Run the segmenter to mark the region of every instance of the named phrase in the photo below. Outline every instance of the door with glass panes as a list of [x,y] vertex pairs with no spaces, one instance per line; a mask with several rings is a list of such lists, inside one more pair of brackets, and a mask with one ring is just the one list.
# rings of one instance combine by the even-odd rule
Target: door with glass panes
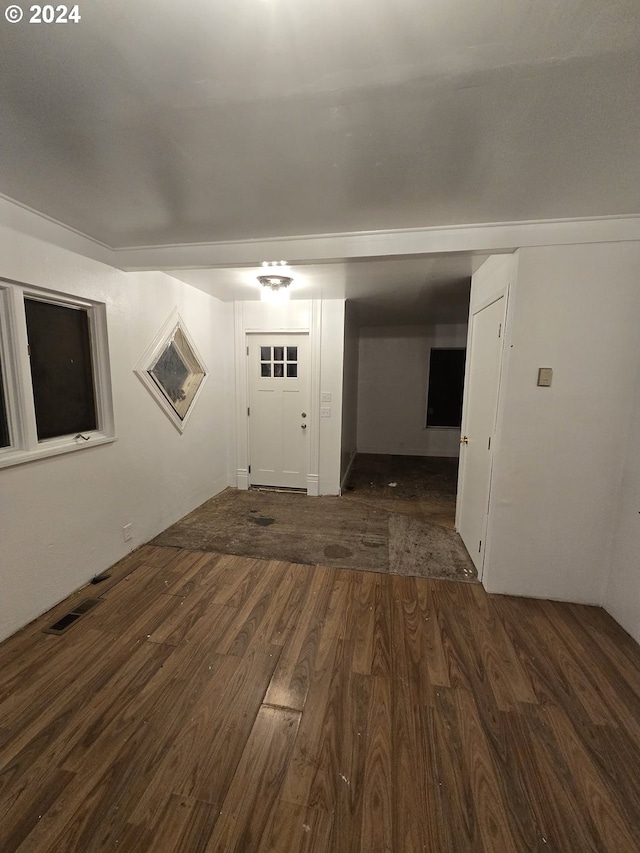
[[308,334],[248,334],[249,386],[249,458],[250,468],[249,483],[253,485],[306,489],[309,458],[309,428]]

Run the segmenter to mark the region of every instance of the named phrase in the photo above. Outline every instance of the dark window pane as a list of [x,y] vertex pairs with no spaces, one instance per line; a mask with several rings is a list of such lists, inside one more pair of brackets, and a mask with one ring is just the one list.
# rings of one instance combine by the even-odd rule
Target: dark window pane
[[285,377],[284,376],[284,366],[281,362],[280,364],[276,363],[275,365],[274,363],[274,377],[279,378]]
[[262,364],[261,365],[261,376],[264,377],[271,377],[271,364],[269,363],[264,363]]
[[297,378],[297,369],[298,365],[295,363],[288,363],[286,367],[287,367],[287,377],[292,378]]
[[290,361],[297,361],[297,346],[292,346],[294,347],[289,346],[291,347],[287,347],[287,360]]
[[261,356],[261,360],[266,361],[271,360],[271,347],[267,346],[260,346]]
[[0,366],[0,447],[6,447],[10,445],[10,437],[6,402],[1,363]]
[[97,429],[97,424],[88,314],[86,310],[78,309],[25,298],[25,306],[38,440]]
[[432,349],[430,357],[429,382],[426,425],[434,427],[460,427],[461,420],[466,349]]
[[284,347],[274,347],[274,360],[277,361],[283,361],[284,359]]

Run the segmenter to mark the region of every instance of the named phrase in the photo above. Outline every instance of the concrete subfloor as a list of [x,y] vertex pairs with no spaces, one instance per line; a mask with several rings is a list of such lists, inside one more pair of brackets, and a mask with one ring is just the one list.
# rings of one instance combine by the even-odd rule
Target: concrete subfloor
[[205,550],[306,564],[331,566],[397,574],[476,581],[476,571],[454,527],[457,459],[363,455],[356,458],[343,497],[310,497],[300,493],[259,490],[240,491],[230,488],[206,502],[153,540],[153,544],[199,550]]

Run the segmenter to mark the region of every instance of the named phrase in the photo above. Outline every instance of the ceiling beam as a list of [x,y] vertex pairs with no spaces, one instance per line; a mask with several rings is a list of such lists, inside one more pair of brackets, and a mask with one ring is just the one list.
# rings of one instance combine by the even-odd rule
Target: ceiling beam
[[370,258],[382,258],[467,252],[482,253],[500,253],[523,247],[640,240],[640,215],[462,225],[395,230],[313,235],[266,239],[114,249],[5,197],[0,197],[0,224],[63,247],[126,271],[160,270],[255,266],[263,261],[284,259],[291,264]]

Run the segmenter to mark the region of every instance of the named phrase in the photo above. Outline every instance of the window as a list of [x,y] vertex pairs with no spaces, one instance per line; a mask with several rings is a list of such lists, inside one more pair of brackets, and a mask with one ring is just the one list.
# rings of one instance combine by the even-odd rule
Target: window
[[10,437],[8,415],[5,392],[5,385],[3,375],[3,369],[2,360],[0,360],[0,448],[4,448],[10,446],[11,442]]
[[25,311],[37,434],[39,440],[75,433],[96,430],[97,424],[88,309],[25,298]]
[[179,314],[174,310],[156,336],[136,367],[135,373],[179,432],[183,433],[188,419],[194,410],[195,402],[203,387],[207,374],[207,370],[203,361]]
[[0,280],[0,467],[10,465],[112,441],[114,437],[106,329],[106,313],[104,304],[53,293]]
[[298,378],[298,363],[297,346],[260,346],[260,362],[261,378]]
[[432,348],[430,354],[428,395],[426,427],[457,428],[461,426],[466,349],[462,348]]

